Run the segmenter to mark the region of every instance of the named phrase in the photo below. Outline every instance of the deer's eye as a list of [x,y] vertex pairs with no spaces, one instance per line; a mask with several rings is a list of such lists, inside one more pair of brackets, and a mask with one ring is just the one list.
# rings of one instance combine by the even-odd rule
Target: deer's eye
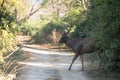
[[65,38],[64,36],[63,41],[66,41],[66,37]]

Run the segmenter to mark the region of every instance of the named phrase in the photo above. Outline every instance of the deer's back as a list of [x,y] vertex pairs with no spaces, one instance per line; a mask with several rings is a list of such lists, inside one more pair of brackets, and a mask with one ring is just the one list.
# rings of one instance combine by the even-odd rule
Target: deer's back
[[90,53],[95,51],[96,47],[95,43],[92,39],[84,38],[76,38],[78,39],[73,39],[73,44],[72,48],[75,53]]

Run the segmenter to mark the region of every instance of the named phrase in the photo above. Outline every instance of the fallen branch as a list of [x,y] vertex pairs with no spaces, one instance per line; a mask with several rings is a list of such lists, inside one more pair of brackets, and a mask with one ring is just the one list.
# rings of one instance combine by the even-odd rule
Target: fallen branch
[[14,51],[5,57],[4,56],[3,60],[8,58],[20,48],[18,46]]

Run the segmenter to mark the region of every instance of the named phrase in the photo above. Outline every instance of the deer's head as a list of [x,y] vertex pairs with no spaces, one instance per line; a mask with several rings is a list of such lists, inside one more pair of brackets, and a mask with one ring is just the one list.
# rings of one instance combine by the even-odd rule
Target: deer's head
[[61,40],[60,38],[59,43],[66,43],[68,38],[68,35],[72,27],[71,26],[69,30],[66,31],[68,32],[61,33],[62,35]]
[[59,43],[66,43],[68,37],[66,33],[62,33],[62,36],[60,40],[59,39]]

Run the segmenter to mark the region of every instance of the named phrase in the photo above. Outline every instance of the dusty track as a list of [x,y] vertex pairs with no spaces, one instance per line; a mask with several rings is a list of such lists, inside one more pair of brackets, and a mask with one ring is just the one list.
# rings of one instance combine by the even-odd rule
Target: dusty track
[[[115,77],[114,79],[114,77],[106,76],[97,72],[96,67],[95,69],[94,65],[87,61],[85,63],[85,71],[77,71],[81,69],[81,63],[78,58],[77,60],[74,64],[71,71],[68,71],[68,68],[71,62],[72,56],[73,58],[73,53],[65,51],[60,50],[46,49],[40,47],[36,47],[32,45],[27,45],[23,44],[25,47],[22,48],[26,55],[27,54],[31,54],[31,56],[29,60],[21,62],[18,63],[23,64],[23,68],[22,66],[20,71],[19,69],[19,72],[17,76],[17,80],[119,80],[119,79]],[[21,38],[25,40],[27,39],[23,38]]]

